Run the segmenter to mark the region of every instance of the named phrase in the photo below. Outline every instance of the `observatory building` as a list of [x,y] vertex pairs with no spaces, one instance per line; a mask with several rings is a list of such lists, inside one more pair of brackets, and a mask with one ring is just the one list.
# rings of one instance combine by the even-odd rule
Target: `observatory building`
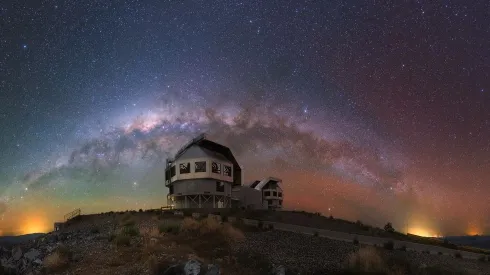
[[241,186],[242,182],[242,170],[229,148],[206,138],[205,134],[202,134],[195,138],[178,151],[174,158],[167,161],[165,176],[165,184],[169,189],[167,200],[168,207],[175,209],[186,208],[231,208],[231,204],[232,190],[234,186]]

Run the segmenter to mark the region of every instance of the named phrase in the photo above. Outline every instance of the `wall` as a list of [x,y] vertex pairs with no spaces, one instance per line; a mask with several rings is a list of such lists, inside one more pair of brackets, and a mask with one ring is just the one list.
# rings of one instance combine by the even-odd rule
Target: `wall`
[[240,188],[233,192],[233,197],[238,198],[240,201],[240,205],[244,207],[249,207],[253,209],[266,209],[268,208],[264,206],[262,202],[262,195],[261,191],[245,186],[241,186]]
[[183,195],[206,194],[224,195],[231,196],[231,183],[227,182],[224,182],[224,192],[216,192],[216,184],[217,180],[213,179],[188,179],[190,180],[174,182],[173,184],[173,194],[178,195]]

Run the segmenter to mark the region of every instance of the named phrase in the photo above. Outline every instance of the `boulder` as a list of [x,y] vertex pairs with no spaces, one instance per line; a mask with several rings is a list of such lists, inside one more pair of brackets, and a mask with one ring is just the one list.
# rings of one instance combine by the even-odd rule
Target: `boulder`
[[39,251],[35,249],[31,249],[30,251],[24,254],[24,257],[31,261],[34,261],[40,254],[40,252]]
[[14,261],[16,261],[20,260],[22,256],[22,249],[19,247],[15,247],[12,251],[12,259],[13,257]]
[[210,264],[206,266],[201,262],[195,259],[192,259],[184,263],[175,265],[168,268],[162,275],[220,275],[220,268],[218,265]]

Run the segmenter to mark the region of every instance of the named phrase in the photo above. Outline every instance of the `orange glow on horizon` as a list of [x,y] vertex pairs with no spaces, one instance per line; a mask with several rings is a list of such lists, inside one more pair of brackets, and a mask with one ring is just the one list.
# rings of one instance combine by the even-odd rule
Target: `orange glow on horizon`
[[420,227],[413,227],[408,229],[408,233],[411,234],[423,237],[440,237],[439,235],[432,232],[428,229]]
[[32,213],[27,215],[24,219],[23,223],[21,225],[21,234],[42,233],[48,232],[49,230],[48,220],[42,215],[36,214],[37,213]]

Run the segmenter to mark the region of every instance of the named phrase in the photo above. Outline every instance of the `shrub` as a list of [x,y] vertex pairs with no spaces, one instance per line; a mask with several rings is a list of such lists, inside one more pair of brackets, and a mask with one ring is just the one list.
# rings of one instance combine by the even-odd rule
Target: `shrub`
[[333,220],[334,218],[331,214],[329,217],[330,220]]
[[454,255],[456,259],[457,258],[461,259],[462,258],[462,254],[460,252],[456,252]]
[[130,236],[130,237],[134,236],[138,236],[139,234],[139,229],[137,227],[131,226],[125,226],[124,228],[123,226],[121,233],[124,235]]
[[109,234],[108,239],[109,242],[111,242],[115,239],[116,235],[114,233],[110,233],[112,234]]
[[175,223],[163,222],[161,223],[160,223],[158,227],[159,233],[167,233],[178,234],[181,228],[182,227],[178,225],[180,224]]
[[130,244],[130,236],[129,236],[125,234],[119,234],[115,237],[114,241],[117,246],[129,246]]
[[375,248],[369,247],[361,248],[356,252],[351,253],[344,264],[344,269],[353,273],[353,274],[357,274],[363,272],[367,273],[380,274],[385,274],[387,270],[387,267],[382,258],[377,252]]
[[54,252],[46,257],[45,258],[43,262],[45,267],[50,271],[55,271],[60,270],[68,266],[72,255],[71,251],[65,246],[59,246]]
[[359,245],[359,241],[357,237],[356,236],[353,240],[353,244],[355,245]]
[[92,228],[90,232],[93,234],[95,234],[100,233],[100,232],[99,228],[95,227],[93,228]]
[[384,226],[384,230],[387,232],[388,232],[392,233],[396,231],[395,230],[392,225],[391,222],[389,222]]
[[138,212],[141,213],[144,211],[141,209],[140,208]]
[[383,246],[385,249],[389,250],[393,250],[394,248],[394,242],[392,241],[388,241],[384,243]]
[[483,256],[481,256],[477,259],[482,262],[485,262],[487,260],[485,256],[481,255]]
[[135,221],[132,219],[127,219],[129,220],[124,220],[122,223],[123,226],[133,226],[135,225]]
[[438,255],[442,255],[444,254],[440,251],[439,250]]
[[313,235],[313,236],[318,237],[319,235],[319,234],[316,230]]
[[407,251],[407,247],[404,245],[403,245],[398,249],[401,251]]

